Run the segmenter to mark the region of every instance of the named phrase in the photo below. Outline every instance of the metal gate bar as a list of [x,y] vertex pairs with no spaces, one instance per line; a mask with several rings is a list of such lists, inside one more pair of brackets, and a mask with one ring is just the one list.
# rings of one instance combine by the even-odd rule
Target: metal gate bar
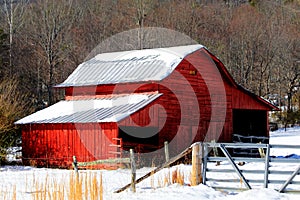
[[232,159],[230,155],[226,149],[223,144],[219,144],[221,145],[219,146],[222,151],[227,158],[230,163],[240,178],[242,181],[243,179],[243,182],[246,187],[246,188],[251,189],[251,187],[248,182],[243,175]]

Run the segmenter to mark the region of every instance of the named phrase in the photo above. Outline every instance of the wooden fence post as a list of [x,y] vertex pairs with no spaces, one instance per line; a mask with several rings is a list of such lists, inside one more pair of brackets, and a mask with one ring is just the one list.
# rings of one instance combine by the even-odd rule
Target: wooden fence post
[[168,145],[168,141],[165,141],[164,143],[165,157],[166,162],[169,162],[169,152]]
[[203,147],[202,143],[195,143],[193,147],[192,148],[192,161],[191,184],[193,186],[200,184],[202,181],[202,161],[203,151]]
[[130,155],[131,171],[131,190],[134,192],[136,192],[135,182],[136,176],[136,169],[134,155],[133,149],[130,149]]
[[202,182],[205,186],[206,184],[206,175],[208,155],[208,147],[206,143],[202,143],[203,147],[203,159],[202,174]]
[[76,156],[73,156],[73,167],[76,173],[77,175],[78,173],[78,169]]

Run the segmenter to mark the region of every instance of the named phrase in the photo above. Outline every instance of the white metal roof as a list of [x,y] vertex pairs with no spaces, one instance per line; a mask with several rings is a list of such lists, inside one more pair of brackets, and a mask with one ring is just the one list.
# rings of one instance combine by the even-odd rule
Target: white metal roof
[[15,124],[47,123],[78,123],[101,122],[117,122],[127,117],[150,103],[160,96],[162,94],[146,94],[130,94],[119,96],[99,98],[95,99],[81,100],[77,100],[61,101],[49,107],[37,112],[17,121]]
[[174,47],[164,48],[148,49],[128,51],[107,53],[99,54],[93,58],[79,65],[69,77],[62,83],[56,86],[58,87],[81,86],[122,83],[152,81],[159,81],[170,75],[183,58],[203,47],[204,46],[198,44],[196,45],[178,46]]

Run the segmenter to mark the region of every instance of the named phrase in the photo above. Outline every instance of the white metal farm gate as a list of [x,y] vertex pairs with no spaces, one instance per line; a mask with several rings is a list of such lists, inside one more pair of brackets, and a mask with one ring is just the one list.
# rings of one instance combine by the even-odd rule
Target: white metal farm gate
[[[236,190],[245,190],[255,188],[272,188],[280,192],[289,192],[300,193],[300,176],[296,176],[300,174],[300,159],[289,157],[274,157],[270,156],[271,149],[300,149],[300,146],[292,145],[252,144],[254,143],[200,143],[203,147],[203,157],[202,159],[203,163],[202,167],[203,183],[216,189],[229,191]],[[239,155],[234,153],[237,149],[256,149],[262,155],[258,157],[239,157]],[[228,167],[225,167],[216,166],[220,162]],[[211,152],[219,152],[219,154],[213,153]],[[247,162],[247,165],[242,165]]]

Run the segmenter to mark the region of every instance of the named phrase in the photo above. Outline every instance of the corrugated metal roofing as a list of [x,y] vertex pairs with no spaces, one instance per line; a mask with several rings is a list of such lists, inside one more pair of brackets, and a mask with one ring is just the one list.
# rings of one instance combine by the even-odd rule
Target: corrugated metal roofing
[[89,60],[79,65],[71,75],[62,83],[55,87],[81,86],[122,83],[150,81],[159,81],[170,75],[175,68],[182,60],[185,57],[189,54],[204,47],[201,45],[189,45],[187,46],[181,46],[165,48],[150,49],[116,52],[100,54]]
[[108,97],[93,99],[83,100],[79,100],[61,101],[47,108],[32,114],[16,122],[16,124],[46,123],[78,123],[101,122],[117,122],[127,117],[140,109],[144,107],[163,94],[131,94],[129,95],[125,95],[112,97]]

